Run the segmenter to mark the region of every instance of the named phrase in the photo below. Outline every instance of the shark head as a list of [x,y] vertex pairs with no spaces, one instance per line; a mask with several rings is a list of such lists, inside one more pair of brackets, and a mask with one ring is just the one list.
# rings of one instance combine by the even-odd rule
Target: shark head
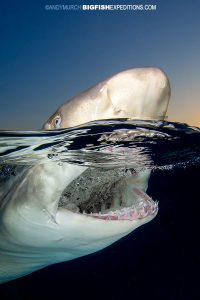
[[137,68],[124,71],[117,74],[96,85],[64,103],[48,120],[42,127],[46,130],[76,126],[90,121],[102,119],[124,118],[135,119],[145,119],[162,120],[165,118],[170,96],[170,88],[169,81],[164,72],[156,68]]
[[[28,274],[51,264],[69,260],[89,254],[104,248],[126,235],[137,228],[153,219],[158,211],[157,204],[146,193],[150,173],[147,169],[135,174],[121,178],[116,176],[116,180],[110,180],[112,173],[107,174],[108,181],[101,184],[96,184],[95,188],[91,185],[94,190],[89,197],[82,192],[81,199],[77,202],[72,198],[64,208],[58,205],[64,190],[73,189],[76,183],[80,183],[80,176],[88,178],[88,169],[83,166],[79,166],[66,163],[59,165],[54,162],[43,164],[39,164],[25,169],[19,173],[1,194],[0,219],[0,282],[5,282]],[[150,68],[127,70],[114,76],[74,98],[65,104],[45,123],[44,128],[49,129],[68,127],[99,119],[117,118],[121,117],[147,119],[164,119],[168,104],[170,91],[168,79],[161,70]],[[97,175],[94,170],[92,175],[94,180]]]

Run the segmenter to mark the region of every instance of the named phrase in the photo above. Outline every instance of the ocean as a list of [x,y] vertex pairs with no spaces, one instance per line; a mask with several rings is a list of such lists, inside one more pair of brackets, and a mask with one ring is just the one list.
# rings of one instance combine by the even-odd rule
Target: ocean
[[[159,208],[157,216],[150,222],[138,228],[128,235],[110,246],[98,252],[70,261],[53,265],[24,277],[9,282],[0,286],[0,299],[48,299],[53,297],[60,299],[148,299],[200,299],[199,284],[199,277],[200,257],[198,247],[200,243],[199,226],[200,199],[199,192],[200,164],[200,129],[186,124],[166,121],[136,120],[117,119],[91,122],[78,127],[49,131],[0,131],[0,183],[8,181],[25,167],[31,166],[38,163],[53,161],[57,164],[67,163],[86,166],[91,170],[90,176],[96,177],[103,187],[105,178],[121,177],[147,169],[152,170],[147,192],[151,197],[159,202]],[[95,185],[84,178],[85,189],[93,189]]]

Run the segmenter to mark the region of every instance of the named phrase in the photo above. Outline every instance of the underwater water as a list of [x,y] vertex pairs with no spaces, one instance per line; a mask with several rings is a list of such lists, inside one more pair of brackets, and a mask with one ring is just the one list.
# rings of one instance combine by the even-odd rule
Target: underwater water
[[[99,182],[104,186],[106,181],[130,175],[134,172],[138,172],[146,168],[152,170],[147,193],[159,202],[159,211],[155,219],[109,247],[91,255],[68,262],[51,266],[42,270],[3,285],[0,289],[0,299],[46,299],[51,296],[61,299],[142,299],[150,298],[155,299],[200,299],[200,293],[198,289],[200,260],[198,245],[200,241],[199,234],[199,216],[200,202],[199,189],[200,167],[200,129],[186,124],[162,121],[134,120],[117,119],[113,120],[104,120],[92,122],[73,128],[50,131],[0,131],[0,181],[7,180],[19,172],[21,167],[52,161],[59,164],[68,163],[87,166],[89,171],[77,184],[89,191],[95,188],[95,184]],[[91,181],[95,176],[95,182]]]

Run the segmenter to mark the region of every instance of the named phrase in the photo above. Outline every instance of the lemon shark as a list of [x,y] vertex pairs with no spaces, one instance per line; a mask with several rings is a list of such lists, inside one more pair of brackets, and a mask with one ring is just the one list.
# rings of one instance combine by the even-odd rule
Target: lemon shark
[[[146,193],[150,172],[147,168],[135,175],[120,179],[110,189],[110,195],[111,203],[110,208],[100,207],[98,211],[83,211],[59,207],[59,201],[64,190],[74,182],[82,174],[87,172],[87,167],[64,163],[60,165],[54,161],[25,168],[18,174],[9,179],[8,183],[1,187],[0,200],[0,282],[3,283],[28,274],[52,264],[70,260],[95,252],[108,246],[142,225],[150,221],[156,216],[158,209],[157,203],[152,200]],[[48,130],[70,127],[85,123],[94,120],[119,118],[164,120],[167,111],[170,95],[170,88],[169,81],[164,72],[156,68],[136,68],[121,72],[109,78],[68,101],[59,108],[48,120],[42,128]]]

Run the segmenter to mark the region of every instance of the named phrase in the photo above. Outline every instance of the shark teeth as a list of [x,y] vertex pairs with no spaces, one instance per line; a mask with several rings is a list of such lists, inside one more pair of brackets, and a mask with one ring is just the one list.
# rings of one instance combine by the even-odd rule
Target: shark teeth
[[158,201],[153,201],[148,195],[147,197],[149,198],[132,205],[133,206],[123,208],[119,210],[109,211],[108,213],[104,214],[100,212],[98,213],[94,213],[88,214],[84,212],[82,213],[85,215],[95,218],[107,220],[133,220],[142,219],[150,215],[151,215],[155,214],[158,210]]

